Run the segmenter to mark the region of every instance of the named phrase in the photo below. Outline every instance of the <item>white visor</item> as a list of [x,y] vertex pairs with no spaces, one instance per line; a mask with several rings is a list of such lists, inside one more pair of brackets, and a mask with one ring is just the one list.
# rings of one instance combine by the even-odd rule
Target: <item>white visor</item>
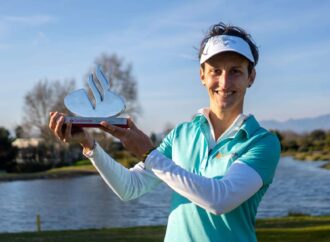
[[214,36],[209,39],[206,44],[200,58],[200,64],[204,63],[206,61],[212,57],[220,53],[229,51],[238,53],[245,57],[250,61],[255,64],[254,58],[252,54],[251,49],[248,43],[240,37],[227,35],[217,35],[219,36]]

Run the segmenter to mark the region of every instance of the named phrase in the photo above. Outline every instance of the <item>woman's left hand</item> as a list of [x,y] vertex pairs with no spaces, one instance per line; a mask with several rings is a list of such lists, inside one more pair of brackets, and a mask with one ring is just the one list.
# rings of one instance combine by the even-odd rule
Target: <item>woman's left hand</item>
[[137,128],[133,121],[129,118],[128,119],[128,127],[127,129],[118,127],[110,124],[108,122],[104,121],[101,122],[101,129],[109,133],[120,140],[125,148],[129,150],[132,153],[139,158],[142,158],[144,154],[150,150],[154,147],[154,145],[150,138],[144,133],[141,130]]

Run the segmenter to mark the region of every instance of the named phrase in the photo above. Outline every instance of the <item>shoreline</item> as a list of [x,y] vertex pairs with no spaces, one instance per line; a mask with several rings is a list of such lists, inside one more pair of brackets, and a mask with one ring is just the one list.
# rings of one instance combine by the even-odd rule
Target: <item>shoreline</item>
[[289,152],[284,152],[286,153],[281,153],[281,157],[291,157],[295,160],[301,162],[316,162],[318,161],[325,162],[325,164],[321,165],[320,168],[328,170],[330,170],[330,160],[326,160],[312,159],[308,159],[302,158],[302,156],[298,154],[291,153]]
[[297,152],[287,151],[285,152],[281,152],[281,156],[290,156],[297,160],[302,161],[321,161],[330,162],[330,154],[328,153],[315,151],[313,152]]
[[77,167],[73,167],[75,166],[69,167],[56,168],[46,171],[42,172],[30,173],[10,173],[0,174],[0,182],[22,181],[26,180],[47,179],[71,178],[76,177],[90,175],[95,175],[99,174],[96,170],[92,165],[87,165],[89,166]]
[[[0,182],[22,181],[25,180],[48,179],[70,178],[89,175],[97,175],[99,174],[93,165],[89,164],[91,165],[72,166],[57,168],[42,172],[30,173],[8,173],[0,174]],[[319,160],[305,160],[297,159],[294,154],[290,153],[282,153],[280,157],[286,157],[290,156],[294,159],[301,162],[313,162]],[[325,160],[326,163],[319,168],[330,170],[330,161]]]

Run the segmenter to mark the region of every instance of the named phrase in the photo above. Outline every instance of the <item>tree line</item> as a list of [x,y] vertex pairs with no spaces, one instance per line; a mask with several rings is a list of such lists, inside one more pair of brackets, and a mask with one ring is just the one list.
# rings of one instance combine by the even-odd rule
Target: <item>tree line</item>
[[278,137],[280,141],[281,145],[282,153],[285,155],[290,155],[294,156],[297,160],[326,160],[330,161],[330,131],[318,129],[308,133],[303,133],[301,134],[290,131],[273,131]]

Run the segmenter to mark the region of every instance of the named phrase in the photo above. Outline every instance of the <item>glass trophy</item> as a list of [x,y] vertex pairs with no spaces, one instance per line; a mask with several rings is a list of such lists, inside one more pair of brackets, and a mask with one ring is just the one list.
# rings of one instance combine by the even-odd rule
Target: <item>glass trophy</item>
[[[69,111],[76,116],[66,116],[64,123],[72,123],[72,128],[93,127],[100,127],[100,122],[105,121],[116,126],[127,128],[127,119],[118,117],[125,109],[126,107],[123,97],[111,91],[110,88],[109,82],[99,66],[97,66],[95,75],[97,80],[95,80],[92,73],[89,76],[88,81],[88,85],[94,98],[89,97],[85,89],[78,89],[68,94],[64,99],[64,104]],[[98,80],[99,86],[97,86],[96,82]]]

